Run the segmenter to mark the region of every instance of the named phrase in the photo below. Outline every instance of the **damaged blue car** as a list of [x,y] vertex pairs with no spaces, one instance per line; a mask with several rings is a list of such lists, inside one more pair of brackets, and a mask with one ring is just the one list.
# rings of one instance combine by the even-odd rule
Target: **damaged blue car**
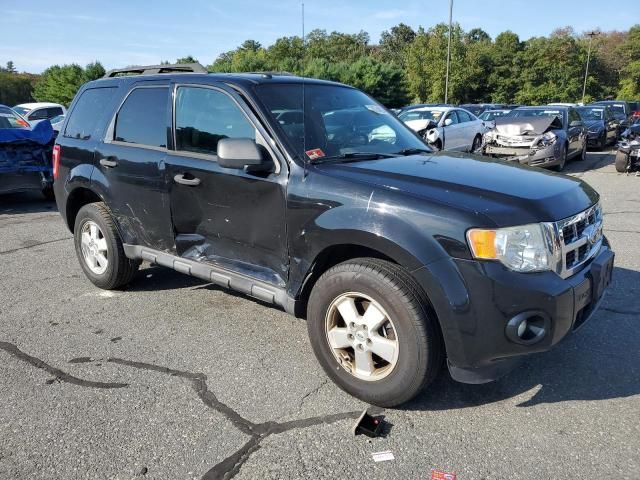
[[42,121],[32,128],[9,108],[0,104],[0,194],[4,194],[32,190],[40,190],[48,200],[54,200],[53,185],[53,175],[52,152],[55,135],[52,127],[49,121]]

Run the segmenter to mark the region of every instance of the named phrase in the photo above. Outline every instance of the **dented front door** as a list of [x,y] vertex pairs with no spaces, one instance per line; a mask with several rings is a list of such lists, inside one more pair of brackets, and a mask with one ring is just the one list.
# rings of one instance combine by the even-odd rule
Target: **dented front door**
[[288,255],[285,231],[285,191],[286,176],[279,172],[250,173],[240,169],[223,168],[218,164],[215,149],[219,138],[256,138],[260,136],[249,113],[244,110],[240,99],[222,88],[183,84],[174,86],[174,151],[170,152],[166,161],[166,169],[177,254],[185,258],[217,265],[280,286],[285,286],[288,269]]

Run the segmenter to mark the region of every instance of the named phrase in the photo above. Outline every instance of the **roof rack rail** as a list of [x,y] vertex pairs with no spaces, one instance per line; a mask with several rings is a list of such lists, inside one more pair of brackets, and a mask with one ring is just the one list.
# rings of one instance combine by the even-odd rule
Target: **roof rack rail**
[[261,75],[269,77],[272,76],[294,76],[294,74],[286,71],[257,71],[253,72],[243,72],[241,73],[252,74]]
[[207,69],[199,63],[190,63],[188,64],[171,64],[142,66],[133,66],[120,69],[114,69],[107,72],[102,78],[111,78],[120,76],[135,75],[148,75],[168,73],[208,73]]

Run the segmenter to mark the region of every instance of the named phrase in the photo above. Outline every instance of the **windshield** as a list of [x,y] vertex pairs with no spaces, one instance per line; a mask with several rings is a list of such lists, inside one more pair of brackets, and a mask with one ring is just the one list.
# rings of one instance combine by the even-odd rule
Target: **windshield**
[[461,108],[463,108],[469,111],[478,117],[485,109],[486,108],[481,105],[461,105]]
[[329,158],[362,153],[389,155],[411,150],[430,150],[423,142],[397,118],[365,94],[352,88],[330,85],[304,84],[305,99],[303,112],[302,94],[303,90],[302,82],[294,84],[264,84],[256,86],[256,93],[299,155],[313,160],[325,157]]
[[479,117],[481,120],[490,121],[496,119],[494,118],[505,116],[510,111],[484,111]]
[[15,107],[12,109],[21,115],[24,116],[30,112],[32,110],[24,107]]
[[25,121],[17,116],[8,108],[4,107],[0,107],[0,128],[28,128],[29,124]]
[[398,116],[399,119],[405,122],[413,120],[432,120],[436,123],[438,123],[444,112],[440,110],[419,110],[411,110],[404,112]]
[[512,117],[551,117],[555,116],[561,120],[563,119],[563,115],[561,111],[556,109],[540,108],[529,108],[525,109],[515,109],[505,116]]
[[576,109],[584,120],[602,120],[604,113],[604,108],[600,107],[601,108],[591,107],[580,107]]

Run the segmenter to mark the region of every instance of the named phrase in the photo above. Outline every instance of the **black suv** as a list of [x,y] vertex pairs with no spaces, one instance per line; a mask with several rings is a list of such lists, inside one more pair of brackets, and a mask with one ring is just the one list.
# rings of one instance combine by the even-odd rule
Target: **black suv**
[[78,259],[87,277],[100,288],[115,289],[132,280],[142,260],[159,264],[272,303],[307,319],[311,344],[326,373],[344,390],[374,405],[393,406],[409,400],[435,377],[445,359],[453,379],[470,383],[490,382],[511,369],[527,354],[544,351],[584,323],[594,312],[612,275],[613,256],[602,234],[602,213],[597,192],[580,180],[498,160],[460,154],[431,152],[417,136],[380,104],[357,89],[331,82],[272,74],[205,74],[199,66],[189,73],[175,70],[187,67],[160,66],[108,73],[106,78],[85,84],[76,95],[54,149],[55,193],[61,215],[74,236]]

